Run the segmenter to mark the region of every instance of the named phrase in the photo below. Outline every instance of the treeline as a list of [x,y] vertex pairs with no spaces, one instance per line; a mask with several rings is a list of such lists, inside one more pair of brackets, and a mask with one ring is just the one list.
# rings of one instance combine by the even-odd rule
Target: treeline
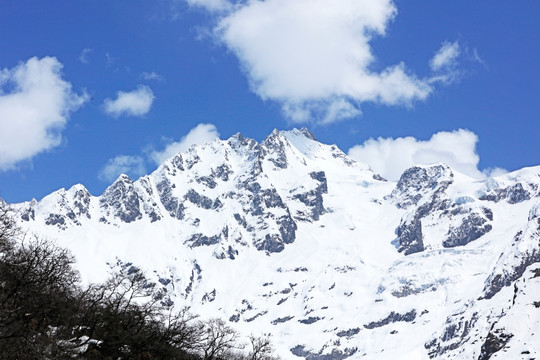
[[174,311],[164,300],[163,294],[155,291],[153,286],[140,270],[120,271],[103,284],[95,284],[82,288],[77,271],[73,269],[74,259],[67,250],[56,247],[49,242],[22,234],[10,216],[8,207],[0,201],[0,359],[124,359],[255,360],[268,360],[275,359],[269,338],[252,336],[243,342],[237,332],[220,319],[201,321],[186,308]]

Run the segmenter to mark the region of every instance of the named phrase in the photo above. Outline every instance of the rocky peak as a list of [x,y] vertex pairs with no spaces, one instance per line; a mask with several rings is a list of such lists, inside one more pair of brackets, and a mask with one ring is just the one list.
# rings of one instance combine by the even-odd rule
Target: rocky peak
[[436,193],[444,192],[453,181],[454,175],[449,167],[444,164],[437,164],[428,166],[415,166],[406,170],[401,176],[395,188],[392,192],[391,197],[395,201],[398,208],[406,208],[412,205],[416,205],[422,200]]
[[275,167],[280,169],[284,169],[288,167],[288,163],[287,159],[286,148],[290,145],[287,140],[279,130],[275,129],[261,144],[262,151],[261,156],[273,163]]
[[309,139],[314,141],[318,141],[317,140],[314,134],[307,129],[306,127],[302,127],[299,131],[301,133]]
[[[140,210],[140,197],[135,188],[133,181],[127,175],[123,174],[110,186],[109,186],[101,196],[99,201],[100,207],[104,209],[106,215],[118,218],[125,223],[129,223],[141,218],[142,214]],[[101,222],[107,222],[106,217],[102,217]]]

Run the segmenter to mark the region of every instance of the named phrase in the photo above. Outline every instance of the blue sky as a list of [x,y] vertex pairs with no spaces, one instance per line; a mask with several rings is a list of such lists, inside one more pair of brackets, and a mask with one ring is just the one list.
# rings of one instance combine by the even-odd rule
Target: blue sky
[[224,140],[237,132],[260,141],[274,129],[308,126],[321,142],[334,143],[357,160],[364,161],[388,178],[395,178],[402,169],[415,163],[444,161],[465,174],[480,178],[539,164],[540,57],[539,1],[504,1],[276,0],[231,2],[227,0],[39,1],[0,1],[0,196],[10,203],[40,198],[56,189],[82,183],[96,196],[122,171],[135,178],[151,171],[168,155],[218,136]]

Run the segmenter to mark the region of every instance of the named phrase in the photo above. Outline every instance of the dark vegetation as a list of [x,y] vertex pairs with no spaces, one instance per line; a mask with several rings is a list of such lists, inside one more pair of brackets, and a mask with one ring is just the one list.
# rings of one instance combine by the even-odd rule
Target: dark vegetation
[[78,275],[73,267],[74,259],[67,250],[59,248],[46,241],[22,233],[10,216],[9,209],[0,201],[0,359],[138,359],[241,360],[268,360],[275,359],[269,338],[252,336],[244,343],[237,332],[220,319],[200,320],[186,308],[175,310],[167,304],[141,271],[119,271],[103,284],[94,284],[84,287],[80,284]]

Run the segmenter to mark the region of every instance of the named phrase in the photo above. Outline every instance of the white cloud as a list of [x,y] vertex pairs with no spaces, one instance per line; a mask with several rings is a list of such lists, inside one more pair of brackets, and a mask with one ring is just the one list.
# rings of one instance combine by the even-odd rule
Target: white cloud
[[508,171],[508,170],[498,167],[492,167],[494,168],[489,168],[485,169],[482,171],[485,175],[485,176],[489,178],[491,177],[495,177],[503,175],[509,172]]
[[107,164],[102,168],[97,177],[102,181],[111,182],[118,178],[121,174],[125,174],[129,176],[134,179],[138,178],[146,173],[145,162],[143,158],[139,156],[118,155],[114,158],[108,160]]
[[165,81],[165,78],[161,75],[155,72],[144,72],[139,76],[143,79],[149,81],[153,80],[160,81]]
[[438,71],[445,68],[452,68],[456,66],[458,62],[458,58],[460,54],[460,46],[457,40],[454,43],[444,42],[439,50],[434,55],[430,62],[430,66],[433,71]]
[[478,51],[476,48],[472,50],[472,55],[470,55],[470,58],[474,61],[480,64],[485,68],[488,68],[488,66],[484,59],[482,58],[478,52]]
[[0,70],[0,170],[6,170],[15,166],[18,162],[29,159],[39,153],[50,149],[60,144],[62,139],[61,133],[67,122],[71,113],[79,108],[88,98],[87,94],[79,95],[73,92],[71,84],[63,79],[61,73],[62,65],[55,57],[45,57],[41,58],[33,57],[11,69]]
[[161,151],[153,151],[150,153],[150,157],[155,163],[159,165],[169,158],[180,152],[186,152],[192,145],[208,143],[219,137],[219,134],[214,124],[200,124],[190,130],[188,134],[184,136],[177,142],[171,142]]
[[147,86],[139,85],[136,90],[129,92],[118,91],[116,99],[112,100],[107,98],[104,102],[104,108],[107,114],[117,117],[122,115],[135,116],[142,116],[148,113],[155,97],[151,89]]
[[80,56],[79,57],[80,62],[81,62],[84,64],[88,64],[90,61],[89,57],[91,53],[93,50],[89,48],[84,48],[82,51]]
[[192,6],[205,8],[205,9],[213,12],[217,12],[226,10],[231,8],[231,3],[226,0],[186,0],[188,4]]
[[347,0],[267,0],[241,2],[222,15],[216,30],[216,35],[239,59],[249,79],[252,90],[264,99],[270,99],[280,103],[286,116],[297,122],[313,121],[330,122],[359,115],[361,102],[374,102],[389,105],[407,105],[417,100],[424,100],[432,91],[430,79],[420,79],[409,72],[403,63],[376,72],[371,70],[375,58],[369,42],[376,36],[383,36],[390,21],[395,17],[397,10],[391,0],[373,0],[369,1]]
[[412,166],[420,164],[429,164],[443,162],[458,171],[474,178],[481,179],[494,174],[500,174],[505,169],[489,169],[483,172],[478,169],[479,157],[476,151],[476,145],[478,141],[477,135],[469,130],[460,129],[452,132],[440,132],[435,134],[427,141],[418,140],[412,137],[396,138],[387,138],[369,139],[362,144],[352,147],[348,152],[350,157],[360,162],[367,164],[377,173],[390,180],[398,180],[403,171]]

